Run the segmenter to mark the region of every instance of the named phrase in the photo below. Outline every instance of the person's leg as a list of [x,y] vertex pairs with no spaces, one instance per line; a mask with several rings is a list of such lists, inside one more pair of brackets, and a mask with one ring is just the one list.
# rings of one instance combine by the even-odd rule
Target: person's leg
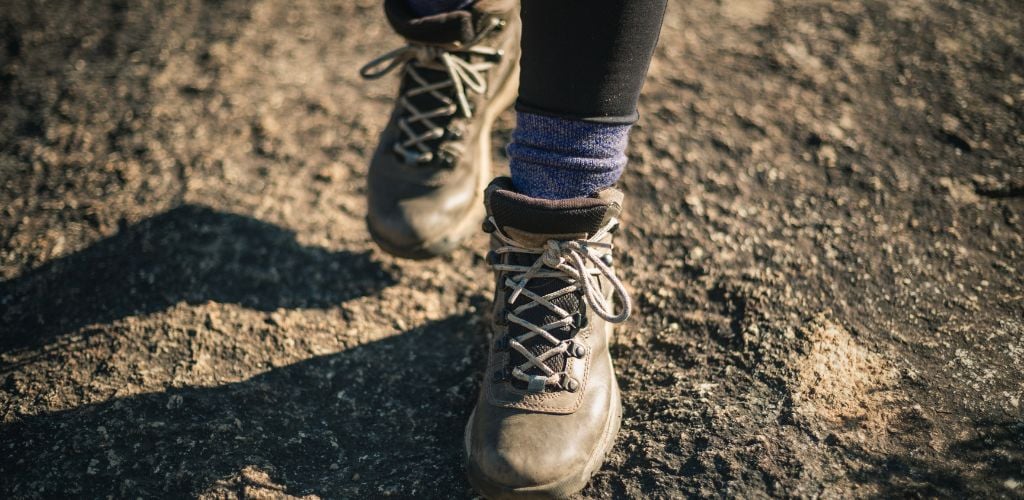
[[488,261],[497,274],[489,359],[479,399],[465,431],[467,466],[471,483],[487,497],[568,497],[583,488],[609,451],[621,421],[621,403],[609,349],[611,325],[627,319],[632,306],[622,282],[615,276],[612,239],[622,208],[623,193],[613,188],[625,164],[628,129],[636,118],[637,99],[659,32],[666,0],[524,0],[520,94],[517,109],[517,124],[509,150],[512,178],[496,178],[484,193],[488,216],[483,228],[493,236]]
[[520,88],[517,104],[517,125],[508,150],[512,182],[521,193],[534,197],[558,199],[586,196],[617,182],[626,163],[625,151],[630,127],[637,117],[637,101],[658,37],[666,4],[666,0],[593,0],[585,2],[561,0],[523,0],[521,12],[523,24]]

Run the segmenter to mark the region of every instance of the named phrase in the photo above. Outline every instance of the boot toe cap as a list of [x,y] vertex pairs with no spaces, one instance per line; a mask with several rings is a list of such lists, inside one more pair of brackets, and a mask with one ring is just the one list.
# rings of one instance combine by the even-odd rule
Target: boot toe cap
[[485,481],[504,490],[526,490],[556,483],[577,472],[585,466],[585,453],[574,444],[568,435],[563,439],[542,430],[546,427],[537,423],[538,418],[549,417],[555,419],[559,417],[534,414],[517,425],[514,419],[506,420],[498,432],[484,430],[474,441],[469,458],[475,473]]
[[567,457],[560,460],[552,456],[550,452],[533,454],[511,449],[502,450],[498,449],[490,449],[475,457],[474,464],[479,474],[489,482],[508,490],[525,489],[546,485],[558,481],[572,472],[572,460]]
[[446,253],[454,249],[467,234],[466,227],[475,228],[475,224],[467,225],[464,220],[471,215],[469,207],[454,211],[441,210],[436,207],[423,208],[417,207],[418,203],[410,203],[406,201],[397,203],[390,207],[369,211],[367,215],[367,224],[370,232],[376,242],[388,252],[402,257],[425,258]]
[[382,160],[380,164],[372,164],[368,182],[368,203],[366,221],[374,240],[385,250],[400,257],[425,258],[442,254],[452,250],[483,218],[483,207],[467,169],[459,175],[441,180],[413,177],[399,167]]
[[407,248],[411,249],[421,247],[427,240],[432,224],[424,224],[421,218],[412,217],[398,206],[389,208],[382,208],[375,210],[369,210],[367,216],[367,224],[375,239],[382,240],[389,247]]

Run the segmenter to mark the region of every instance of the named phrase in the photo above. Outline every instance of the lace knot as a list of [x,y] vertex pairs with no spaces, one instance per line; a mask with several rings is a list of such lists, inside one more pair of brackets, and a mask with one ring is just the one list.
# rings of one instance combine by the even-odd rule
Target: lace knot
[[545,266],[554,269],[558,269],[565,261],[565,255],[566,249],[562,242],[555,240],[548,240],[545,245],[545,251],[541,256],[541,260]]

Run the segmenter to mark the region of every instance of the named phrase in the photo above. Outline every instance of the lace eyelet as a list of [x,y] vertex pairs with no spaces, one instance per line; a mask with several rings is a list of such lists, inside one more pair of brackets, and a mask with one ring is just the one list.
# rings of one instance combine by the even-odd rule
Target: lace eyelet
[[574,378],[563,373],[559,384],[562,388],[569,392],[573,393],[577,392],[580,388],[580,382]]
[[611,254],[604,254],[601,258],[602,263],[609,267],[612,267],[614,263],[614,260]]
[[455,165],[455,158],[448,154],[441,153],[438,160],[440,165],[445,168],[453,168]]
[[492,223],[490,219],[483,221],[482,228],[483,232],[488,233],[488,234],[493,233],[497,229],[495,225]]
[[584,358],[588,351],[587,346],[579,342],[574,341],[570,341],[567,349],[566,354],[575,358]]

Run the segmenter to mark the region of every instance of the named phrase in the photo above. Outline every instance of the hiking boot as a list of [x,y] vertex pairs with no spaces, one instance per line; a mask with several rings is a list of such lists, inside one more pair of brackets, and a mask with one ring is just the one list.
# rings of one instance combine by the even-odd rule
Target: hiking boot
[[359,71],[364,78],[376,79],[399,67],[402,71],[397,103],[383,132],[368,170],[368,231],[383,250],[407,258],[428,258],[449,252],[478,227],[483,217],[482,191],[491,177],[490,131],[495,118],[515,101],[518,86],[520,25],[516,1],[479,1],[467,9],[417,18],[404,0],[385,0],[385,10],[392,27],[407,40],[407,45],[374,59]]
[[[609,187],[592,197],[563,200],[538,200],[515,192],[508,178],[498,178],[489,185],[484,196],[488,215],[483,228],[492,234],[488,261],[497,277],[488,363],[478,401],[464,432],[467,470],[471,484],[488,498],[563,498],[581,490],[602,463],[613,442],[621,421],[620,396],[609,351],[613,323],[625,321],[632,307],[627,293],[612,269],[612,236],[621,210],[622,192]],[[614,312],[613,297],[618,297],[620,312]]]

